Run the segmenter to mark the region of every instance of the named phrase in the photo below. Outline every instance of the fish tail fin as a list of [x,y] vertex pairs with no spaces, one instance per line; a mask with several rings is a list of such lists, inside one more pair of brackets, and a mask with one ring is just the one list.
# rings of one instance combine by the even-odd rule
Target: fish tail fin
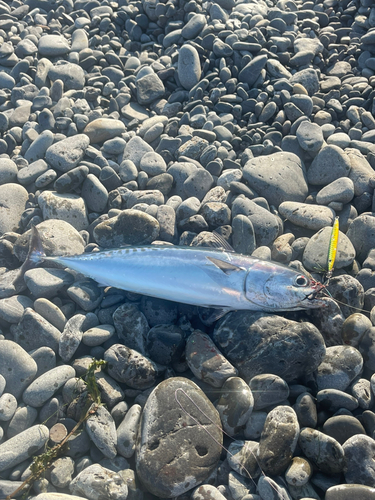
[[25,271],[34,267],[35,267],[45,259],[46,255],[43,248],[39,233],[35,226],[31,226],[31,236],[29,244],[29,249],[27,257],[21,269]]

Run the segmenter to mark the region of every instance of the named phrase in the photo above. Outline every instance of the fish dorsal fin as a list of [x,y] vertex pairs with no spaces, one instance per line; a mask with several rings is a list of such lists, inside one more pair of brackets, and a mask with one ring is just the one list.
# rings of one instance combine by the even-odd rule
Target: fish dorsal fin
[[224,237],[214,230],[212,233],[213,237],[214,237],[212,243],[213,243],[212,247],[220,249],[225,250],[228,252],[234,253],[235,251],[233,248],[227,241]]
[[231,272],[236,272],[245,270],[245,269],[239,266],[231,264],[231,263],[209,256],[205,257],[228,276]]

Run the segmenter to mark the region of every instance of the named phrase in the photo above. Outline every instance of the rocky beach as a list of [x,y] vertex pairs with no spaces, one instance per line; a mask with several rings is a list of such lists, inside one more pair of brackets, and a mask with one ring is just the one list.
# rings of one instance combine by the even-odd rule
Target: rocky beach
[[[158,500],[375,500],[375,0],[12,0],[0,0],[0,500]],[[283,289],[275,299],[281,306],[274,312],[235,310],[210,323],[197,307],[138,294],[98,283],[77,272],[48,262],[33,268],[27,260],[33,225],[37,228],[46,256],[70,256],[141,245],[215,246],[218,233],[238,253],[286,265],[325,285],[323,308],[283,312]],[[326,280],[333,225],[338,216],[340,230],[332,277]]]

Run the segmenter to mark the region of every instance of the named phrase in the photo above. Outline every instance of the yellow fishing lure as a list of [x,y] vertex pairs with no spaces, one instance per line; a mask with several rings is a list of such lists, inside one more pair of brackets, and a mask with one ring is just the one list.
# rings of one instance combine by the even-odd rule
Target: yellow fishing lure
[[339,233],[339,217],[335,217],[331,233],[331,235],[329,244],[326,279],[330,279],[332,276],[333,270],[337,252]]

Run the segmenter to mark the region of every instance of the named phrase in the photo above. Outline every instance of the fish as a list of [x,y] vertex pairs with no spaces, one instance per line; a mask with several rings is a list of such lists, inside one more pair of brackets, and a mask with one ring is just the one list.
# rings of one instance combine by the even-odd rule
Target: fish
[[262,311],[268,312],[291,311],[324,307],[325,301],[316,296],[325,286],[303,273],[278,263],[236,253],[223,237],[212,232],[216,247],[198,247],[159,245],[132,246],[70,256],[46,256],[36,227],[33,227],[28,256],[22,267],[29,269],[43,263],[53,263],[73,270],[95,280],[101,286],[112,287],[161,299],[214,309],[212,322],[230,311],[239,310]]

